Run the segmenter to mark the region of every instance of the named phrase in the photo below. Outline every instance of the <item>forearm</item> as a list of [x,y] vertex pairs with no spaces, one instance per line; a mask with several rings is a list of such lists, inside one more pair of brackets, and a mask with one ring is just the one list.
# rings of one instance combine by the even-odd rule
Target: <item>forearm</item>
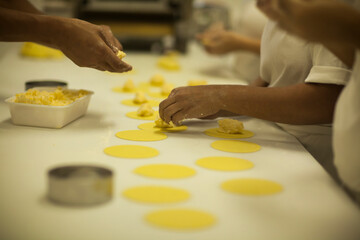
[[227,94],[222,94],[219,101],[223,102],[223,110],[235,113],[241,115],[245,115],[274,122],[303,125],[308,124],[324,124],[332,122],[334,108],[337,98],[341,91],[342,86],[319,84],[300,84],[292,86],[279,88],[258,87],[248,86],[222,86],[220,90]]
[[42,14],[42,12],[35,8],[31,3],[26,0],[0,0],[0,7],[11,9],[23,12],[31,13],[36,14]]
[[243,50],[255,53],[260,55],[260,48],[261,42],[259,39],[255,39],[247,37],[240,35],[238,35],[234,37],[234,49],[237,50]]
[[60,18],[56,17],[52,17],[43,15],[31,14],[17,11],[12,9],[0,8],[0,41],[29,41],[41,43],[49,45],[53,45],[54,44],[52,40],[56,33],[55,29],[59,24]]

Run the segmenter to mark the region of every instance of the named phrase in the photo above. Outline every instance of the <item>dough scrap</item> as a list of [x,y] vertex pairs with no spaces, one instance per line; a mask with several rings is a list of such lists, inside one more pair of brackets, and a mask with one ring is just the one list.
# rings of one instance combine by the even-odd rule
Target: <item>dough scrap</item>
[[243,123],[240,121],[232,119],[220,119],[222,120],[218,120],[218,122],[219,126],[218,131],[222,133],[233,134],[241,133],[243,131],[244,127]]
[[120,59],[124,59],[122,58],[126,57],[126,53],[120,50],[119,50],[116,55],[118,55],[116,56]]
[[155,127],[162,128],[171,128],[175,127],[175,126],[171,120],[169,124],[164,121],[158,116],[157,116],[155,120]]
[[141,105],[140,105],[139,109],[137,111],[137,115],[142,117],[146,117],[151,116],[153,115],[155,111],[154,111],[149,103],[145,103]]

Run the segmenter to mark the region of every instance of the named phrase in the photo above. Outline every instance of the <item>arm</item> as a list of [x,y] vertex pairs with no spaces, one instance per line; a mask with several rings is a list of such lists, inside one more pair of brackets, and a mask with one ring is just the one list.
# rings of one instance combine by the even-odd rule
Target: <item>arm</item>
[[59,17],[28,13],[0,7],[0,41],[32,41],[59,49],[77,65],[83,67],[89,67],[104,71],[118,72],[122,72],[131,70],[131,66],[120,60],[116,55],[117,49],[123,49],[121,45],[111,32],[110,28],[106,26],[100,26],[76,19],[65,18]]
[[26,0],[0,0],[0,7],[11,9],[23,12],[31,13],[36,14],[42,14],[42,12],[37,9],[30,3]]
[[319,124],[332,122],[334,108],[337,98],[343,87],[339,85],[321,84],[311,84],[303,83],[301,84],[280,88],[270,88],[249,86],[233,85],[213,85],[177,88],[171,94],[168,99],[161,102],[159,112],[162,119],[167,122],[172,120],[176,125],[182,120],[190,118],[199,118],[214,114],[222,110],[235,113],[239,115],[244,115],[281,123],[294,124]]
[[229,53],[235,51],[247,51],[255,53],[260,55],[260,39],[257,39],[244,36],[231,31],[227,31],[223,29],[218,29],[212,31],[206,32],[197,36],[197,39],[201,41],[205,48],[207,52],[213,54],[217,54],[219,55]]

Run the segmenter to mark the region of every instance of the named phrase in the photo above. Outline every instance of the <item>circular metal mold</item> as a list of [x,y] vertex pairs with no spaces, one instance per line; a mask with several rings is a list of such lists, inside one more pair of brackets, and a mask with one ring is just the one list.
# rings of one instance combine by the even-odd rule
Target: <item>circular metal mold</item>
[[31,88],[49,88],[58,87],[67,88],[67,83],[63,81],[53,80],[35,80],[31,81],[27,81],[25,84],[25,90],[27,90]]
[[48,176],[49,183],[48,188],[48,196],[51,201],[62,204],[71,205],[91,205],[103,203],[108,201],[112,198],[113,184],[113,174],[111,170],[102,167],[87,165],[73,165],[69,166],[56,167],[48,171]]

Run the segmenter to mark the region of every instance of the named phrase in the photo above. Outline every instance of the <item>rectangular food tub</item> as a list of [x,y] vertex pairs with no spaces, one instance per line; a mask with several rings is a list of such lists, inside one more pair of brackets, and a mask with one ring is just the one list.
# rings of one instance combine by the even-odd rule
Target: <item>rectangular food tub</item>
[[7,99],[4,101],[8,104],[13,124],[18,125],[22,125],[39,127],[54,128],[61,128],[84,115],[86,113],[91,97],[94,92],[86,90],[90,93],[76,100],[72,103],[68,105],[62,106],[55,106],[32,104],[22,103],[18,103],[14,102],[16,97],[14,96]]

